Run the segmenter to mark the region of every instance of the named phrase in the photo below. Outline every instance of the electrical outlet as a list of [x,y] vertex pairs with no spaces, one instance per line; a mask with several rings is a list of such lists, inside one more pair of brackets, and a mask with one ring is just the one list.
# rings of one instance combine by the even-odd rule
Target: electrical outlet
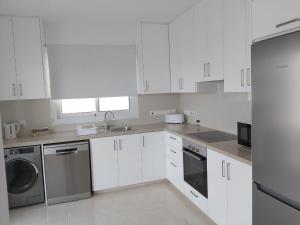
[[195,117],[196,116],[196,112],[194,111],[188,110],[184,110],[184,113],[185,115]]
[[165,115],[169,113],[174,113],[177,111],[174,109],[170,109],[166,110],[162,110],[150,111],[150,116],[153,117],[157,116],[161,116]]

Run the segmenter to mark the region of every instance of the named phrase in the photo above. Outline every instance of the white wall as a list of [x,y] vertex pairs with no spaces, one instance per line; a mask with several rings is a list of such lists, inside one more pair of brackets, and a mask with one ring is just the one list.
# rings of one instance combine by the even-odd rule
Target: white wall
[[[245,122],[251,122],[251,101],[248,101],[248,93],[224,93],[223,86],[223,82],[218,82],[218,93],[184,94],[180,94],[180,110],[182,111],[186,109],[196,111],[196,118],[200,120],[201,125],[235,134],[238,132],[236,127],[238,121]],[[189,120],[192,124],[194,122],[194,118],[189,118]]]
[[116,24],[110,23],[81,23],[76,22],[72,23],[71,22],[65,23],[67,22],[61,23],[49,22],[43,24],[44,30],[44,40],[46,44],[69,44],[74,45],[78,44],[83,45],[133,45],[136,43],[137,35],[137,24],[133,23]]
[[[7,192],[6,177],[5,166],[3,146],[2,143],[2,131],[0,128],[0,225],[8,225],[9,223],[9,219],[8,200]],[[1,113],[0,115],[0,125],[1,123]]]

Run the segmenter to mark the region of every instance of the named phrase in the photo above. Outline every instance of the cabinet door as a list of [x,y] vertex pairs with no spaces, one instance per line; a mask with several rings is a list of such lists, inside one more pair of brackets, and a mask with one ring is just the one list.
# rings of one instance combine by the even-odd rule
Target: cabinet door
[[246,30],[250,27],[250,24],[246,24],[248,14],[247,2],[250,2],[250,0],[224,0],[223,11],[224,33],[224,92],[246,92],[247,80],[248,66],[250,69],[250,63],[247,63],[246,59],[250,60],[246,54],[251,54],[249,50],[251,45],[247,40],[252,36],[248,37],[246,36],[251,34]]
[[0,17],[0,31],[1,29],[0,36],[0,78],[1,79],[0,86],[0,100],[13,100],[17,98],[16,85],[16,73],[15,68],[14,47],[13,40],[12,23],[11,19],[7,17]]
[[196,91],[196,86],[195,67],[198,67],[195,63],[195,47],[194,43],[195,38],[194,25],[195,8],[192,8],[181,16],[171,23],[170,28],[170,40],[171,76],[171,91],[174,93],[187,93]]
[[208,215],[213,221],[219,225],[226,225],[227,213],[227,193],[226,168],[226,157],[220,154],[208,149],[207,154],[208,188]]
[[228,170],[227,172],[229,181],[228,182],[228,209],[227,211],[228,225],[252,225],[252,171],[251,166],[242,163],[232,159],[228,159]]
[[254,39],[257,39],[284,32],[290,30],[297,28],[299,29],[300,25],[300,0],[277,0],[276,3],[272,1],[268,0],[253,0],[253,31]]
[[116,141],[114,137],[110,137],[106,138],[90,139],[91,152],[91,156],[92,178],[93,190],[96,191],[108,189],[118,187],[118,164],[117,145]]
[[146,133],[141,135],[142,147],[142,166],[143,178],[143,182],[147,182],[157,180],[164,179],[166,175],[165,176],[166,171],[165,166],[165,142],[164,133],[162,132],[155,132],[153,133]]
[[206,66],[207,75],[205,78],[206,81],[224,80],[223,69],[223,33],[222,10],[222,0],[207,0],[205,5],[207,21],[206,27],[207,37],[207,68]]
[[130,185],[140,183],[142,182],[142,161],[141,156],[140,139],[140,135],[124,135],[126,136],[122,136],[118,137],[118,150],[119,148],[118,154],[119,176],[119,185],[122,186]]
[[15,46],[15,52],[17,75],[19,94],[19,99],[37,99],[46,97],[45,86],[44,72],[43,63],[42,44],[41,35],[40,20],[36,18],[13,18],[13,27]]
[[144,23],[141,28],[142,42],[143,65],[144,83],[144,89],[146,94],[165,93],[170,93],[170,75],[169,52],[169,29],[167,24],[150,24]]

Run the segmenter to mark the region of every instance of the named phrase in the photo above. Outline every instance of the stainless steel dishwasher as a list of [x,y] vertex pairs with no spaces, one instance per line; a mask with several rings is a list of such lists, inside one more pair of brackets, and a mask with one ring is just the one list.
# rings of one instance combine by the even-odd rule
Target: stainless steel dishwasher
[[83,142],[78,142],[58,144],[44,145],[44,158],[45,176],[46,190],[47,204],[55,204],[63,202],[73,201],[90,197],[91,195],[91,185],[90,164],[89,141],[81,141]]

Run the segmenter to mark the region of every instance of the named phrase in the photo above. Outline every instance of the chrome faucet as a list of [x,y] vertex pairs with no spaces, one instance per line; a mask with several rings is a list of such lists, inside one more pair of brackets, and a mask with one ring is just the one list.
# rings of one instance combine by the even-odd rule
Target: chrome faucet
[[111,125],[108,124],[108,122],[112,119],[108,119],[108,115],[112,116],[110,118],[114,119],[115,117],[114,113],[111,111],[106,111],[104,115],[104,130],[106,133],[109,129],[110,131]]

